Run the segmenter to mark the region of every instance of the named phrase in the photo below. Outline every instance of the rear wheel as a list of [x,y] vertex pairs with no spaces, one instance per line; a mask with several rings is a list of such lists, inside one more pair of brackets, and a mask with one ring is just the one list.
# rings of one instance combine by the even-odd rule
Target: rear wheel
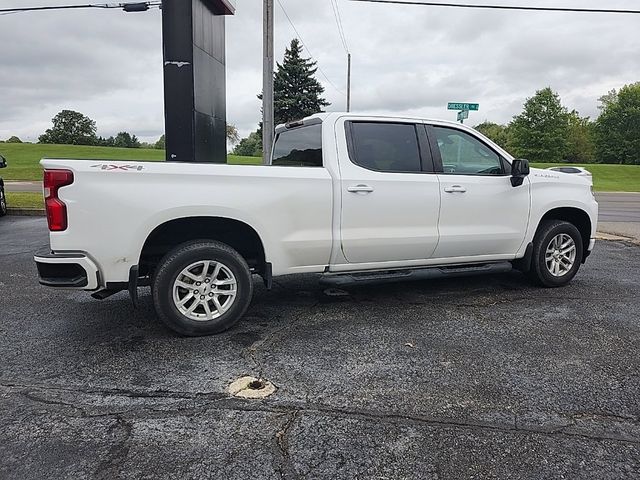
[[5,191],[3,186],[0,186],[0,217],[6,215],[7,213],[7,205],[6,200]]
[[154,306],[159,317],[169,328],[183,335],[190,336],[198,336],[219,333],[230,328],[238,322],[247,310],[253,294],[253,285],[250,270],[245,260],[234,250],[223,243],[211,241],[197,241],[181,245],[166,255],[160,263],[154,276],[153,287]]
[[579,270],[583,255],[583,247],[581,235],[577,228],[569,222],[558,220],[548,220],[541,225],[534,239],[532,263],[529,275],[536,283],[546,287],[558,287],[563,286],[570,282]]

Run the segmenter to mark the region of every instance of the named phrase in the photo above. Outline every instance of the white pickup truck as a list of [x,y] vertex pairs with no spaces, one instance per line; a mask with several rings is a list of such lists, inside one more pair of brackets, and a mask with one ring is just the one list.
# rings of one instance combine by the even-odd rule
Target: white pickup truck
[[529,168],[527,160],[518,160],[474,130],[451,122],[335,113],[323,113],[277,128],[271,165],[245,166],[187,163],[90,161],[43,159],[45,194],[51,249],[35,257],[42,285],[89,290],[99,300],[127,288],[136,303],[138,286],[151,285],[156,314],[172,329],[187,336],[218,333],[234,325],[250,306],[253,290],[252,274],[261,275],[269,288],[273,277],[301,273],[320,273],[325,280],[335,282],[467,274],[518,268],[540,285],[553,288],[569,283],[594,247],[598,207],[588,180],[563,173]]

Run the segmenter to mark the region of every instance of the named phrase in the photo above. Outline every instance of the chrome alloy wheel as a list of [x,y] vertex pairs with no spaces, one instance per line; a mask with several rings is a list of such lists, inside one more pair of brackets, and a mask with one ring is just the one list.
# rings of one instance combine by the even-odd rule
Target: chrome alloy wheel
[[549,273],[556,277],[561,277],[567,274],[572,268],[576,260],[576,255],[577,251],[575,242],[571,236],[564,233],[562,233],[555,236],[550,242],[546,250],[545,261]]
[[203,260],[196,262],[183,269],[176,278],[173,285],[173,301],[176,308],[186,317],[195,321],[209,321],[220,317],[231,308],[237,296],[238,283],[230,269],[220,262]]

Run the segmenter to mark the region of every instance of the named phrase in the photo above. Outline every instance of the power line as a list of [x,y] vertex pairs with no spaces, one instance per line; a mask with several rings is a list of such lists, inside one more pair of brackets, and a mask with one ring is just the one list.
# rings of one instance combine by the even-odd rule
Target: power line
[[29,12],[43,11],[60,10],[83,9],[109,9],[120,8],[124,9],[131,8],[134,12],[133,8],[136,7],[141,8],[146,7],[146,9],[156,7],[161,7],[162,1],[156,1],[121,3],[89,4],[73,5],[48,6],[28,7],[8,8],[0,9],[0,14],[4,15]]
[[336,0],[330,0],[337,26],[341,41],[345,51],[345,53],[350,54],[349,49],[347,44],[345,35],[338,4]]
[[589,13],[607,13],[630,14],[640,14],[640,10],[614,9],[590,9],[580,8],[558,7],[536,7],[524,6],[502,5],[482,5],[451,3],[443,3],[419,1],[399,0],[352,0],[350,1],[389,4],[398,4],[443,7],[465,8],[486,9],[497,9],[508,10],[531,11],[562,12]]
[[330,0],[337,26],[341,41],[346,54],[347,54],[347,77],[346,110],[348,112],[350,112],[351,102],[351,69],[352,63],[351,58],[351,54],[348,47],[345,35],[341,17],[339,7],[338,0]]
[[282,0],[277,0],[278,4],[282,10],[291,26],[305,49],[306,49],[311,58],[316,62],[318,71],[321,73],[326,80],[335,90],[344,95],[345,93],[334,84],[324,72],[319,65],[312,53],[304,42],[300,34],[286,11],[281,1]]

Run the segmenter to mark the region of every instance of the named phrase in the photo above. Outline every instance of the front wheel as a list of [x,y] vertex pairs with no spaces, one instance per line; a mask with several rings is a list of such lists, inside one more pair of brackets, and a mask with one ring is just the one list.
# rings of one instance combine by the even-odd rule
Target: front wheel
[[188,336],[203,336],[222,332],[230,328],[240,320],[250,304],[253,292],[253,285],[250,270],[245,260],[236,251],[225,244],[213,241],[197,241],[184,244],[169,252],[161,261],[154,276],[153,287],[154,306],[159,317],[168,327],[180,334]]
[[7,213],[7,206],[5,192],[4,187],[0,187],[0,217],[5,216]]
[[532,264],[529,275],[535,282],[545,287],[559,287],[568,284],[578,272],[583,256],[583,246],[581,234],[575,226],[569,222],[558,220],[550,220],[541,225],[534,239]]

